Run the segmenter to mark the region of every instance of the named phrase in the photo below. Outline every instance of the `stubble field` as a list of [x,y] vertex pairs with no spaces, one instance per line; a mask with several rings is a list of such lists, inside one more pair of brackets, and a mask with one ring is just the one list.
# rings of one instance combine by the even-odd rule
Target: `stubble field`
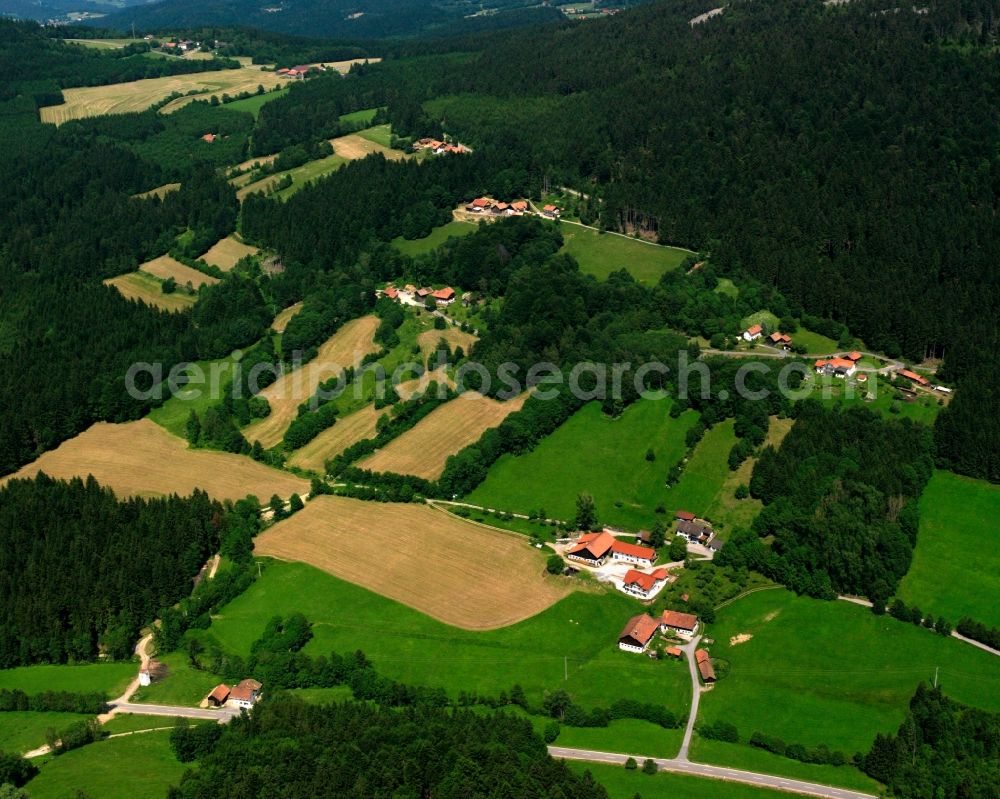
[[208,264],[213,265],[224,271],[229,271],[233,269],[238,261],[247,256],[255,255],[259,252],[258,248],[242,243],[231,235],[222,239],[214,245],[200,257]]

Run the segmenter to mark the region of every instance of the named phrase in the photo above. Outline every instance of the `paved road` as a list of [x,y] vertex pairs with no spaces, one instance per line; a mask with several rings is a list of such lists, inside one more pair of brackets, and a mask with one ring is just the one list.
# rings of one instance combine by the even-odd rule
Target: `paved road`
[[701,688],[695,657],[695,653],[702,636],[698,635],[680,649],[684,652],[688,664],[692,688],[692,697],[684,736],[676,761],[681,762],[687,762],[690,744],[699,709]]
[[119,713],[127,713],[154,716],[179,717],[197,719],[209,719],[224,722],[240,715],[241,711],[230,707],[225,707],[217,709],[197,708],[182,706],[175,706],[127,702],[115,704],[115,707]]
[[[677,759],[653,758],[661,770],[747,784],[782,791],[827,799],[878,799],[873,795],[861,792],[781,777],[698,763]],[[620,765],[630,757],[640,762],[646,759],[643,755],[611,753],[551,746],[547,748],[551,756],[564,759]]]

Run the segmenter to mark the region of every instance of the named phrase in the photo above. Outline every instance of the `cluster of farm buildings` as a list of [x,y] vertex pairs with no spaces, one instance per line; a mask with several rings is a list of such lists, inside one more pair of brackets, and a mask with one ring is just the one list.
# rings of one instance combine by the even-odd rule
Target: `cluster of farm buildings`
[[[519,200],[508,203],[483,196],[475,199],[465,205],[465,211],[486,216],[519,216],[531,212],[531,204],[526,200]],[[557,205],[547,204],[542,207],[541,216],[546,218],[555,219],[560,218],[561,210]]]
[[[622,651],[637,653],[646,653],[655,636],[659,633],[689,641],[696,635],[699,625],[697,617],[692,614],[669,610],[665,610],[658,619],[643,613],[630,618],[619,636],[618,645]],[[702,679],[706,684],[716,682],[716,674],[708,652],[704,649],[696,649],[695,654],[696,664]],[[671,646],[665,650],[669,657],[681,657],[683,653],[679,647]]]
[[230,687],[225,684],[218,684],[206,697],[207,705],[217,708],[227,706],[240,709],[251,709],[260,698],[262,689],[261,683],[253,679],[244,679],[234,686]]
[[746,342],[753,342],[765,338],[767,342],[773,346],[781,348],[785,350],[790,350],[792,345],[792,339],[789,335],[776,331],[770,334],[765,337],[763,327],[759,324],[755,324],[744,331],[741,336]]
[[447,307],[454,303],[457,297],[455,290],[451,287],[446,287],[439,289],[432,289],[424,287],[418,288],[412,284],[408,284],[402,288],[398,288],[389,283],[383,290],[375,292],[377,296],[383,296],[402,304],[424,306],[428,300],[433,300],[438,307]]
[[455,154],[464,154],[472,152],[471,149],[461,144],[454,144],[426,137],[418,140],[413,144],[413,150],[416,151],[424,150],[436,155]]

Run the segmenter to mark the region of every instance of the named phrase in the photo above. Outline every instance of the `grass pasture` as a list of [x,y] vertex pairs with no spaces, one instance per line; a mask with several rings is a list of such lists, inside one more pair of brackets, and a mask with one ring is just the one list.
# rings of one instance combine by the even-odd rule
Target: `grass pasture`
[[288,465],[324,474],[326,461],[334,457],[356,442],[377,436],[376,423],[382,414],[388,412],[389,408],[377,410],[372,403],[337,420],[333,426],[323,431],[305,446],[295,451],[288,461]]
[[392,244],[403,253],[412,257],[433,251],[443,244],[450,238],[468,235],[476,231],[477,226],[468,222],[453,220],[447,224],[434,228],[430,234],[424,238],[409,240],[399,237],[393,239]]
[[226,103],[223,107],[230,110],[251,113],[255,119],[259,116],[260,110],[266,103],[284,96],[288,93],[288,86],[260,94],[255,94],[250,97],[245,98]]
[[[663,486],[668,469],[685,453],[685,433],[698,416],[691,410],[674,419],[669,416],[669,402],[649,399],[633,403],[617,420],[606,417],[597,401],[586,405],[526,455],[503,455],[490,470],[485,481],[465,499],[471,503],[523,513],[543,507],[549,518],[572,519],[575,513],[575,503],[578,493],[589,493],[594,497],[601,522],[633,529],[648,529],[658,518],[666,523],[668,517],[655,514],[655,507],[672,503],[670,491]],[[646,461],[646,449],[652,449],[656,461]]]
[[378,472],[392,472],[420,477],[430,480],[440,477],[448,458],[475,441],[488,429],[499,426],[507,416],[521,409],[527,397],[527,392],[502,403],[470,391],[435,409],[415,426],[392,441],[385,447],[357,463],[358,467]]
[[737,440],[734,431],[734,420],[728,419],[715,425],[707,431],[684,468],[680,480],[666,492],[669,496],[668,511],[684,509],[706,518],[708,511],[714,504],[722,491],[729,472],[727,460],[732,447]]
[[122,49],[131,44],[138,44],[141,40],[126,38],[114,38],[112,39],[65,39],[66,42],[100,50],[105,50]]
[[[268,529],[256,539],[256,554],[303,562],[409,606],[444,623],[469,630],[487,630],[508,626],[545,610],[568,593],[566,581],[546,575],[544,557],[519,537],[479,526],[424,505],[408,503],[370,503],[343,497],[324,496],[313,499],[302,511]],[[372,552],[379,552],[377,568],[371,561]]]
[[175,757],[169,745],[170,730],[166,730],[103,740],[47,760],[42,764],[40,773],[24,787],[32,799],[67,799],[81,794],[106,799],[129,799],[165,796],[169,786],[176,783],[191,764],[180,763]]
[[60,731],[76,723],[87,720],[92,717],[82,714],[59,712],[4,712],[0,717],[0,752],[21,754],[42,746],[46,743],[46,732],[50,729]]
[[780,326],[778,317],[770,311],[765,309],[751,314],[741,320],[741,331],[757,324],[763,325],[772,331],[778,330]]
[[824,354],[831,354],[840,350],[838,343],[832,339],[804,328],[800,327],[795,333],[790,334],[794,343],[806,347],[806,353],[817,355]]
[[245,257],[255,255],[259,252],[258,248],[243,243],[230,234],[215,244],[205,253],[201,257],[207,264],[213,265],[224,271],[229,271],[233,269],[238,261]]
[[371,108],[340,115],[339,120],[341,123],[362,125],[366,127],[369,126],[378,112],[379,108]]
[[583,728],[562,726],[554,745],[563,747],[649,756],[650,757],[672,757],[677,754],[683,739],[683,729],[665,729],[647,721],[635,719],[621,719],[612,721],[607,727],[597,727]]
[[401,160],[406,158],[406,154],[399,150],[390,148],[388,139],[377,133],[366,135],[370,131],[378,131],[379,127],[361,131],[356,134],[351,134],[329,140],[334,149],[334,152],[346,161],[361,159],[375,153],[380,153],[390,160]]
[[655,244],[611,233],[600,234],[596,229],[574,224],[564,224],[560,227],[564,240],[563,251],[576,259],[582,272],[593,275],[600,280],[606,279],[613,272],[624,268],[643,285],[655,285],[663,273],[677,268],[691,253],[685,250]]
[[[260,192],[267,192],[286,176],[290,176],[292,180],[292,185],[280,191],[276,196],[284,199],[293,194],[309,181],[322,177],[340,168],[346,161],[343,157],[335,154],[311,161],[293,169],[268,175],[254,182],[242,185],[236,192],[237,198],[241,200],[250,194]],[[239,181],[240,177],[233,180]]]
[[899,596],[909,604],[916,604],[926,613],[942,615],[953,623],[966,616],[992,626],[1000,626],[1000,529],[996,526],[1000,515],[1000,487],[987,482],[964,477],[946,471],[937,471],[920,497],[920,524],[913,562],[899,589]]
[[[272,615],[302,612],[313,624],[314,637],[304,650],[313,655],[362,650],[383,674],[409,684],[442,687],[453,697],[463,690],[495,695],[519,682],[532,702],[540,702],[544,690],[564,688],[583,706],[608,705],[618,698],[643,696],[664,705],[679,715],[686,712],[690,696],[690,680],[685,663],[652,660],[619,651],[615,643],[625,620],[635,613],[635,602],[619,592],[575,591],[535,616],[508,627],[485,631],[467,631],[442,623],[411,608],[302,563],[273,562],[246,592],[222,609],[208,630],[193,633],[216,641],[226,650],[246,655]],[[188,697],[195,702],[204,694]]]
[[162,282],[151,275],[140,271],[118,276],[104,281],[104,285],[114,287],[126,299],[139,301],[168,312],[177,312],[185,310],[194,305],[196,297],[185,292],[176,291],[170,294],[164,294],[162,290]]
[[147,79],[95,87],[70,88],[63,91],[65,104],[40,108],[41,121],[58,125],[68,120],[104,115],[141,112],[175,92],[186,95],[190,91],[198,91],[196,95],[180,97],[163,107],[160,112],[168,113],[196,99],[208,100],[212,96],[224,93],[235,94],[246,91],[255,91],[258,85],[263,85],[266,89],[278,84],[279,78],[273,73],[254,68],[245,68],[212,71]]
[[93,663],[74,665],[41,664],[0,670],[0,689],[21,690],[30,695],[47,691],[103,692],[110,698],[119,696],[136,674],[137,666],[127,662]]
[[168,255],[164,255],[140,265],[139,270],[162,281],[173,278],[178,285],[182,286],[189,285],[196,290],[203,285],[213,285],[219,282],[218,278],[206,274],[175,260]]
[[[866,608],[846,602],[827,602],[796,596],[785,590],[769,590],[747,596],[720,610],[708,633],[714,642],[709,648],[713,658],[726,662],[728,672],[703,698],[699,718],[704,721],[727,720],[736,724],[744,741],[756,730],[778,736],[789,742],[813,746],[823,743],[850,756],[857,751],[867,751],[876,733],[896,731],[919,681],[932,682],[937,667],[944,690],[958,701],[994,711],[1000,710],[1000,669],[996,657],[963,643],[888,617],[875,615]],[[753,638],[731,645],[731,638],[745,634]]]
[[239,499],[251,494],[266,502],[276,493],[284,497],[308,491],[308,482],[240,455],[211,450],[189,449],[183,440],[174,436],[148,418],[121,424],[97,423],[81,434],[50,451],[12,475],[0,480],[0,484],[10,479],[32,477],[40,471],[60,480],[93,475],[101,484],[112,488],[120,495],[144,496],[189,495],[198,487],[217,499]]
[[360,130],[356,135],[368,140],[387,149],[391,147],[391,127],[388,123]]
[[638,770],[628,770],[620,766],[574,761],[568,761],[570,769],[580,774],[588,772],[607,789],[610,799],[633,799],[640,796],[644,799],[788,799],[788,793],[747,785],[666,772],[661,772],[655,775],[647,775]]
[[377,351],[378,347],[373,338],[379,324],[378,317],[371,315],[348,321],[320,347],[316,357],[298,369],[287,373],[258,394],[270,402],[271,414],[243,429],[243,434],[249,442],[258,441],[266,448],[273,447],[281,441],[287,428],[296,417],[298,406],[312,396],[321,382],[337,375],[345,368],[360,361],[366,354]]

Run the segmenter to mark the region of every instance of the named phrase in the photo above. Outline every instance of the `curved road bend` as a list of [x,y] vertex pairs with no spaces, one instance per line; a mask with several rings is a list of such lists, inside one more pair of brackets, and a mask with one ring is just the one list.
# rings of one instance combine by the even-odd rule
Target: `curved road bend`
[[[781,777],[716,766],[694,763],[686,760],[653,758],[661,770],[677,773],[736,782],[782,791],[827,799],[878,799],[874,795],[861,792]],[[550,746],[548,750],[551,756],[564,759],[623,765],[630,756],[638,761],[645,760],[643,756],[574,749]]]

